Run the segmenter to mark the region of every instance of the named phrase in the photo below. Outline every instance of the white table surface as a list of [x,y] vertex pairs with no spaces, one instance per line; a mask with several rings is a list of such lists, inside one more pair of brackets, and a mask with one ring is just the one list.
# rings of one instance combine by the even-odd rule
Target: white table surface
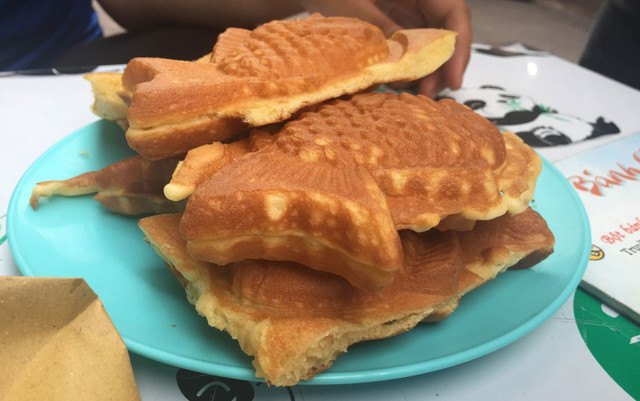
[[[593,357],[579,334],[573,311],[573,296],[552,317],[521,339],[495,352],[475,360],[443,370],[405,379],[366,384],[331,386],[298,385],[290,390],[256,386],[256,400],[296,399],[313,400],[491,400],[498,399],[521,400],[619,400],[632,399],[607,374]],[[39,155],[71,132],[97,120],[89,110],[92,99],[89,84],[79,75],[23,76],[0,77],[0,239],[6,234],[6,212],[13,189],[25,171]],[[639,92],[552,56],[526,58],[526,63],[536,63],[535,74],[522,80],[522,58],[500,58],[474,53],[463,86],[470,87],[494,83],[552,105],[570,114],[588,119],[593,115],[602,114],[615,121],[622,133],[555,149],[543,149],[539,152],[552,162],[567,156],[640,131]],[[176,367],[164,365],[137,355],[131,355],[132,362],[142,400],[185,400],[176,384]],[[10,238],[0,244],[0,275],[21,275],[9,251]],[[119,68],[107,66],[100,70],[111,70]]]

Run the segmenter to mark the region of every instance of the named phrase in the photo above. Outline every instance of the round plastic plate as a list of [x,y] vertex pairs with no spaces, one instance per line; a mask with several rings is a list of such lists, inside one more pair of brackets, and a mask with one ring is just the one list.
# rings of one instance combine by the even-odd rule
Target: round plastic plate
[[[19,182],[10,201],[7,232],[12,253],[21,272],[26,275],[54,277],[83,277],[101,299],[115,326],[131,351],[164,363],[204,373],[239,379],[256,380],[250,359],[228,335],[208,326],[187,301],[184,290],[160,258],[144,241],[136,218],[117,215],[105,209],[90,196],[70,198],[56,197],[41,200],[37,212],[29,206],[30,191],[37,182],[67,178],[102,167],[133,154],[126,144],[121,129],[111,122],[98,121],[71,134],[56,144],[35,161]],[[532,205],[547,221],[556,238],[555,252],[547,259],[531,269],[506,272],[484,286],[463,297],[458,309],[445,321],[434,324],[421,324],[411,331],[391,338],[354,345],[327,370],[306,383],[311,384],[333,384],[367,382],[405,377],[442,369],[485,355],[518,339],[550,317],[566,300],[578,285],[586,266],[590,249],[589,224],[582,204],[564,177],[545,160]]]

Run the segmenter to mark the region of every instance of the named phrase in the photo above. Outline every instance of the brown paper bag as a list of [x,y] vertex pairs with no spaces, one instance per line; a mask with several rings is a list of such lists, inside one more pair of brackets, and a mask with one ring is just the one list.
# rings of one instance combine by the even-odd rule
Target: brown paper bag
[[140,400],[127,349],[97,296],[82,278],[0,277],[0,401],[31,400]]

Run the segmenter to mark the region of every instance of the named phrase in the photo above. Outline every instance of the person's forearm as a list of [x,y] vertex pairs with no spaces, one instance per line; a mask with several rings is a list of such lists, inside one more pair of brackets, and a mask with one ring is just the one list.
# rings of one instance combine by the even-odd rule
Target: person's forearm
[[231,1],[221,0],[98,0],[100,4],[113,19],[124,28],[130,31],[142,30],[160,26],[185,24],[205,26],[221,30],[231,26],[236,27],[252,28],[259,24],[275,19],[284,18],[305,11],[298,0],[235,0]]

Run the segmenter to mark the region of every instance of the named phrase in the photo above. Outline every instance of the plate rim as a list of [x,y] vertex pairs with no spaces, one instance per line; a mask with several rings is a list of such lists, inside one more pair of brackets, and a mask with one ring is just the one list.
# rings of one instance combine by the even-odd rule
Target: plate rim
[[[553,300],[530,319],[489,341],[454,354],[391,368],[378,368],[370,370],[361,370],[350,372],[337,372],[325,371],[308,380],[297,383],[301,385],[328,385],[366,383],[404,378],[432,372],[454,366],[487,355],[516,341],[532,331],[545,321],[563,305],[578,286],[587,266],[591,239],[590,227],[587,213],[578,195],[558,169],[542,156],[542,169],[553,176],[562,186],[577,207],[583,238],[580,248],[586,251],[579,255],[571,278]],[[230,366],[214,362],[205,362],[178,355],[146,345],[138,341],[121,335],[123,340],[129,350],[139,355],[168,365],[241,380],[260,382],[265,381],[255,376],[255,371],[251,365],[247,367]],[[7,237],[12,256],[20,272],[26,276],[38,276],[29,266],[18,246],[11,239],[14,229],[12,216],[16,215],[20,196],[25,192],[28,179],[48,155],[82,135],[97,135],[95,131],[105,124],[116,124],[105,120],[99,120],[76,130],[59,140],[37,157],[22,175],[12,193],[7,211]],[[216,367],[219,372],[211,373],[212,366]],[[93,131],[87,134],[86,130]]]

